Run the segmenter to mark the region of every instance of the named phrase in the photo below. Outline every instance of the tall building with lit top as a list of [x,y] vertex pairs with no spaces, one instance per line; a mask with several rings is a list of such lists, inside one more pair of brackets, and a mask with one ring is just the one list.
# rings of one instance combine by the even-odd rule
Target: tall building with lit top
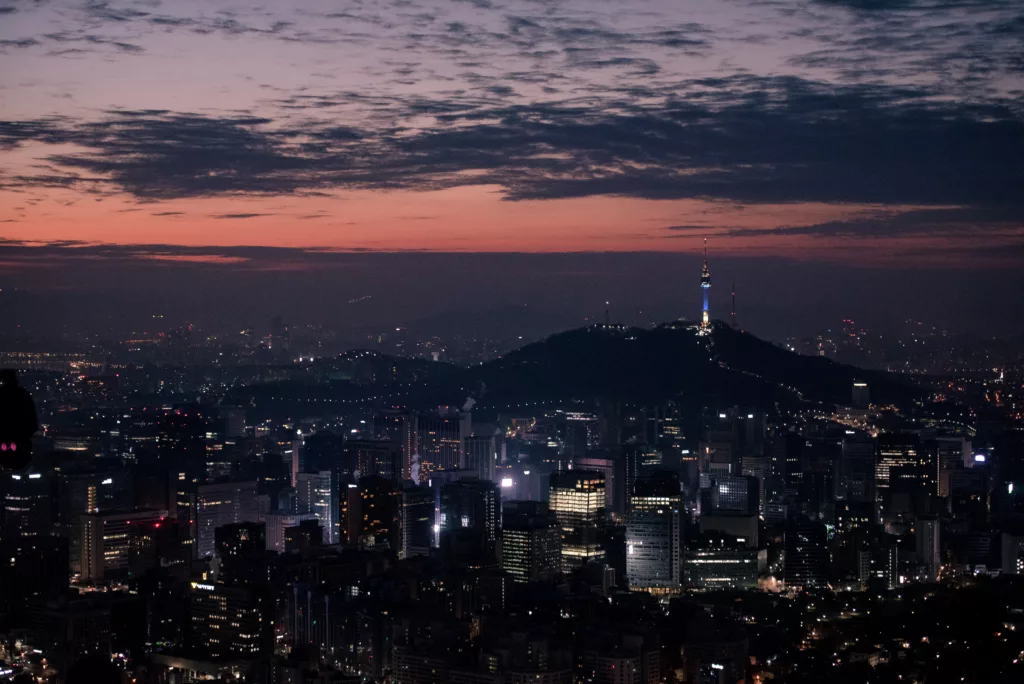
[[708,264],[707,251],[707,241],[705,238],[704,245],[704,261],[701,276],[701,288],[703,299],[703,307],[701,323],[701,330],[706,332],[710,330],[709,292],[711,285],[711,277]]
[[637,481],[631,497],[631,507],[626,529],[626,572],[631,590],[658,593],[676,592],[680,589],[682,550],[681,486],[677,474],[670,472],[663,472]]
[[550,478],[549,507],[562,531],[562,572],[569,572],[590,562],[603,559],[605,555],[602,535],[606,500],[605,495],[605,480],[603,472],[575,470],[553,473]]

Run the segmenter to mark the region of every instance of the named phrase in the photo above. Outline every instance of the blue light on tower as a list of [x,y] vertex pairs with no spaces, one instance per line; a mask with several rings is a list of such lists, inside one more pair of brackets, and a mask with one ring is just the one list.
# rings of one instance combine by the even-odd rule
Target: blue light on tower
[[710,328],[709,299],[709,292],[711,284],[711,277],[708,265],[707,252],[707,240],[705,237],[704,244],[704,261],[701,276],[701,287],[703,295],[703,309],[700,327],[703,332],[709,332]]

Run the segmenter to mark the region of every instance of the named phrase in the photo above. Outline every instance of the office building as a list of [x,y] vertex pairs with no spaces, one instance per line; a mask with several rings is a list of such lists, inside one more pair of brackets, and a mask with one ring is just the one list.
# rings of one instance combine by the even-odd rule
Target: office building
[[940,532],[940,520],[935,515],[927,515],[918,517],[915,523],[914,528],[916,543],[916,549],[919,562],[922,567],[923,577],[926,581],[937,581],[940,575],[941,559]]
[[349,544],[358,544],[365,547],[370,547],[398,549],[401,543],[401,492],[391,480],[379,477],[367,477],[360,480],[353,496],[351,488],[347,492],[347,519],[345,523]]
[[531,501],[509,501],[504,503],[501,536],[501,568],[512,576],[514,581],[522,583],[551,579],[559,574],[561,566],[561,532],[546,502]]
[[899,585],[898,562],[898,550],[896,544],[890,541],[882,541],[873,543],[863,543],[857,552],[857,576],[862,588],[877,590],[893,590]]
[[271,654],[273,647],[273,620],[269,617],[275,613],[273,599],[260,588],[240,587],[217,582],[205,582],[192,581],[187,594],[188,608],[188,640],[191,648],[209,658],[254,659]]
[[495,483],[484,480],[468,479],[444,484],[440,491],[440,533],[442,537],[459,531],[463,539],[468,539],[471,532],[481,553],[489,557],[495,556],[500,538],[501,520],[501,502],[500,489]]
[[8,630],[26,624],[29,608],[33,602],[43,603],[61,598],[69,588],[68,568],[68,540],[60,537],[36,536],[7,539],[0,542],[0,596],[0,629]]
[[267,550],[284,553],[286,548],[286,529],[297,526],[304,520],[317,520],[316,516],[311,513],[300,514],[296,513],[273,512],[262,515],[266,527],[266,546]]
[[859,409],[866,409],[870,404],[870,392],[868,384],[862,381],[855,381],[853,385],[851,398],[852,406]]
[[731,535],[711,532],[699,535],[691,540],[687,540],[683,565],[683,580],[686,587],[696,590],[709,591],[727,589],[755,589],[758,581],[758,550],[749,546],[743,540]]
[[437,517],[435,490],[429,487],[406,486],[401,492],[400,524],[401,534],[401,545],[398,551],[399,558],[409,558],[413,556],[427,556],[436,544],[436,533],[434,528]]
[[220,527],[215,530],[215,555],[219,562],[218,580],[233,583],[248,583],[254,581],[267,581],[267,572],[263,566],[267,548],[266,531],[266,524],[262,522],[243,522]]
[[549,506],[562,533],[562,572],[569,572],[590,562],[603,560],[605,556],[604,542],[605,480],[603,473],[594,471],[572,470],[550,474]]
[[626,574],[630,589],[658,593],[678,592],[681,581],[682,539],[682,503],[680,482],[676,473],[664,472],[637,480],[631,497],[626,529]]
[[257,499],[257,483],[253,481],[204,484],[197,486],[196,506],[197,514],[196,557],[201,558],[213,556],[215,551],[215,531],[217,527],[244,522],[257,522],[259,518]]
[[32,537],[53,534],[51,480],[50,476],[41,470],[30,470],[21,473],[3,474],[3,525],[2,532],[4,537]]
[[83,582],[101,582],[108,579],[123,579],[129,575],[132,552],[132,526],[147,525],[156,529],[166,517],[164,512],[149,510],[85,514],[80,517],[81,578]]
[[402,465],[402,480],[412,479],[410,469],[413,455],[417,453],[417,418],[415,413],[407,411],[393,410],[386,410],[373,414],[373,431],[375,439],[388,440],[400,446]]
[[320,521],[314,517],[300,522],[297,526],[284,528],[285,548],[285,553],[291,553],[302,552],[312,548],[322,546],[327,535]]
[[499,447],[501,436],[500,431],[492,425],[490,430],[474,428],[474,434],[464,438],[465,469],[475,473],[480,480],[495,481],[495,469],[499,459]]
[[378,440],[352,440],[345,443],[346,461],[353,465],[357,479],[364,477],[376,476],[388,479],[397,484],[403,480],[404,466],[402,447],[398,442],[384,439]]
[[804,518],[789,520],[786,526],[784,545],[785,550],[784,567],[784,580],[787,587],[809,589],[825,587],[828,579],[829,557],[826,529],[823,523]]
[[939,479],[938,447],[936,443],[924,443],[917,435],[909,433],[893,433],[880,435],[877,440],[876,481],[878,489],[910,494],[937,495]]
[[167,518],[153,524],[133,524],[129,526],[129,539],[130,547],[128,573],[133,578],[140,578],[150,571],[159,568],[171,578],[180,581],[186,581],[192,574],[192,547],[189,528],[173,518]]
[[317,473],[298,473],[296,488],[298,512],[303,513],[312,513],[319,520],[324,531],[324,544],[339,544],[341,522],[339,518],[339,502],[338,479],[336,475],[330,471],[321,471]]
[[760,493],[760,483],[756,477],[748,476],[717,475],[711,478],[711,486],[703,492],[707,506],[702,505],[701,512],[711,515],[736,515],[755,516],[759,513]]
[[[80,537],[78,530],[81,514],[100,513],[118,510],[128,510],[135,507],[132,471],[119,467],[105,467],[77,469],[70,464],[61,464],[60,471],[56,473],[57,487],[56,505],[57,509],[57,525],[61,534],[69,539],[70,566],[73,573],[81,573],[81,560]],[[161,511],[167,504],[167,479],[162,479],[163,496],[157,497],[155,502],[163,505],[153,507]]]
[[848,501],[874,503],[876,495],[876,457],[874,441],[869,433],[849,430],[842,442],[837,487],[837,497]]
[[440,409],[435,412],[423,413],[416,415],[416,454],[419,458],[420,471],[424,476],[435,471],[454,470],[462,468],[464,460],[464,439],[470,435],[471,421],[469,413]]

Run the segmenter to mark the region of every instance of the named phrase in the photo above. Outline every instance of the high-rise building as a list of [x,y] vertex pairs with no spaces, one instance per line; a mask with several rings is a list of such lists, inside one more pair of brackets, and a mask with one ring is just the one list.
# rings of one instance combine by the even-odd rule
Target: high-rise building
[[26,625],[28,608],[32,603],[58,599],[66,593],[69,585],[68,570],[68,539],[60,537],[38,536],[32,537],[14,538],[0,542],[0,558],[4,559],[0,564],[0,630]]
[[221,583],[192,581],[188,592],[189,642],[193,649],[211,658],[246,658],[253,659],[270,654],[273,648],[274,621],[268,617],[274,614],[274,603],[271,596],[259,588],[231,586]]
[[923,569],[924,577],[927,581],[936,581],[940,575],[941,557],[940,534],[940,522],[937,516],[931,515],[922,515],[916,520],[914,528],[916,541],[916,549],[919,561]]
[[[713,477],[711,486],[708,491],[709,514],[716,514],[757,515],[759,511],[759,505],[760,483],[756,477],[748,476],[721,475]],[[702,514],[706,511],[702,505]]]
[[939,478],[938,448],[936,443],[926,444],[916,435],[909,433],[892,433],[879,436],[877,442],[876,480],[878,489],[914,494],[937,495]]
[[605,509],[605,479],[603,473],[594,471],[573,470],[554,473],[550,476],[549,505],[562,532],[562,572],[569,572],[590,562],[602,560],[605,556],[603,533]]
[[857,576],[863,588],[894,590],[899,584],[897,547],[895,543],[884,541],[871,544],[863,543],[857,552]]
[[464,458],[464,439],[469,436],[471,428],[470,413],[439,409],[438,411],[418,414],[416,418],[416,447],[422,474],[428,474],[435,471],[462,469]]
[[143,510],[85,514],[80,517],[81,578],[82,582],[98,582],[114,577],[126,577],[130,570],[132,550],[132,525],[148,525],[154,528],[162,523],[165,516],[162,511]]
[[351,495],[351,489],[347,491],[347,519],[345,523],[349,544],[359,543],[364,546],[398,549],[401,543],[400,521],[401,517],[401,492],[391,480],[378,477],[362,478],[355,489],[356,495]]
[[546,503],[533,501],[507,501],[503,507],[501,555],[501,569],[510,574],[515,582],[529,582],[549,579],[559,574],[561,566],[561,533]]
[[711,532],[699,535],[687,541],[683,566],[684,584],[689,588],[699,590],[748,589],[756,588],[758,577],[758,550],[748,545],[743,540],[731,535]]
[[495,556],[500,538],[501,522],[501,499],[499,487],[495,483],[484,480],[469,479],[452,482],[442,486],[440,492],[440,535],[444,536],[459,531],[463,538],[471,532],[479,545],[480,552],[489,557]]
[[193,546],[190,542],[189,529],[173,518],[168,518],[152,524],[130,524],[129,529],[130,556],[128,563],[128,573],[133,579],[142,577],[148,572],[159,567],[167,577],[179,581],[187,580],[191,575]]
[[850,430],[842,441],[837,491],[839,498],[856,502],[874,503],[876,495],[876,459],[874,442],[869,433]]
[[338,480],[336,475],[330,471],[322,471],[317,473],[299,473],[296,486],[298,513],[313,513],[321,524],[324,531],[324,544],[339,544],[341,522],[339,518],[339,501]]
[[285,552],[286,534],[287,529],[298,525],[304,520],[316,520],[316,516],[310,512],[304,514],[281,512],[272,512],[264,515],[263,520],[266,525],[266,546],[267,550],[283,553]]
[[391,441],[399,445],[402,457],[402,480],[411,479],[410,467],[413,455],[417,453],[417,418],[415,413],[407,411],[395,410],[386,410],[373,414],[373,430],[375,438]]
[[323,545],[326,534],[321,522],[314,517],[300,522],[298,525],[285,528],[284,532],[286,553],[302,552],[314,547],[318,547]]
[[784,580],[788,587],[821,588],[827,584],[828,577],[829,557],[826,528],[823,523],[803,518],[790,520],[786,525],[785,534]]
[[262,522],[243,522],[223,526],[215,529],[215,537],[216,557],[226,566],[245,561],[254,556],[262,555],[267,548],[266,531],[266,524]]
[[574,459],[572,468],[584,471],[591,471],[600,472],[604,476],[605,510],[610,513],[625,513],[627,506],[627,501],[632,490],[627,490],[625,486],[629,480],[627,469],[627,461],[621,448],[617,447],[607,447],[588,451],[584,456]]
[[215,551],[215,529],[230,524],[245,522],[257,522],[259,518],[257,499],[257,483],[252,481],[203,484],[198,486],[196,501],[197,518],[196,551],[198,559],[213,556]]
[[681,488],[678,475],[670,472],[663,472],[637,480],[632,494],[626,529],[626,573],[630,589],[658,593],[677,592],[681,582],[682,540],[682,505]]
[[352,464],[358,477],[376,476],[386,478],[397,484],[403,480],[404,465],[402,449],[400,443],[382,438],[381,440],[350,440],[345,443],[346,460]]
[[[121,467],[76,468],[67,464],[62,464],[59,472],[55,474],[57,485],[56,505],[57,509],[57,525],[61,534],[69,539],[70,566],[73,573],[81,573],[81,560],[80,537],[78,530],[81,515],[87,513],[99,513],[117,510],[127,510],[134,507],[132,471]],[[165,494],[160,500],[166,506],[166,479],[162,482]]]
[[480,480],[495,481],[495,470],[498,460],[498,453],[500,432],[494,427],[491,431],[484,430],[478,431],[464,439],[465,463],[465,468],[475,473]]
[[414,556],[427,556],[435,545],[436,503],[435,490],[429,487],[406,486],[401,493],[400,525],[401,531],[401,544],[398,554],[399,558],[408,558]]
[[859,409],[867,409],[870,403],[870,393],[868,383],[861,381],[855,381],[853,384],[851,400],[852,400],[852,406]]
[[52,534],[53,528],[51,503],[52,497],[50,475],[40,470],[32,470],[24,472],[3,475],[3,527],[2,532],[4,537],[32,537]]
[[214,434],[215,422],[203,408],[196,406],[182,406],[163,413],[158,422],[157,448],[160,460],[168,470],[172,485],[171,513],[191,531],[194,540],[198,517],[196,507],[198,486],[206,481],[207,471],[206,459],[208,445]]

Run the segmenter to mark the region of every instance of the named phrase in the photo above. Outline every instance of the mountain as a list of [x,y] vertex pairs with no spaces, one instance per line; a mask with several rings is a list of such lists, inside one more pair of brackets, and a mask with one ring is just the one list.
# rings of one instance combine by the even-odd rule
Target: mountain
[[727,402],[767,406],[777,402],[797,403],[803,400],[849,405],[854,380],[868,382],[874,401],[902,403],[918,397],[919,392],[902,378],[839,364],[825,358],[798,355],[715,321],[710,335],[700,336],[692,325],[677,323],[665,324],[652,329],[603,325],[567,331],[526,346],[489,363],[470,369],[464,384],[477,389],[482,406],[519,403],[526,401],[563,401],[573,399],[614,398],[629,401],[658,401],[682,395],[695,400],[718,398]]
[[525,346],[489,362],[467,368],[441,362],[395,357],[363,350],[318,360],[316,375],[329,376],[327,384],[294,377],[290,381],[239,388],[231,399],[235,403],[259,405],[264,411],[333,410],[348,404],[384,403],[425,409],[441,405],[462,406],[470,396],[477,402],[473,410],[488,413],[524,407],[610,400],[655,404],[671,398],[698,405],[708,401],[768,409],[778,406],[792,408],[815,403],[849,405],[854,381],[868,382],[873,402],[907,405],[925,394],[902,376],[860,369],[823,358],[799,355],[715,321],[710,335],[700,335],[693,325],[676,321],[649,329],[608,324],[570,330]]

